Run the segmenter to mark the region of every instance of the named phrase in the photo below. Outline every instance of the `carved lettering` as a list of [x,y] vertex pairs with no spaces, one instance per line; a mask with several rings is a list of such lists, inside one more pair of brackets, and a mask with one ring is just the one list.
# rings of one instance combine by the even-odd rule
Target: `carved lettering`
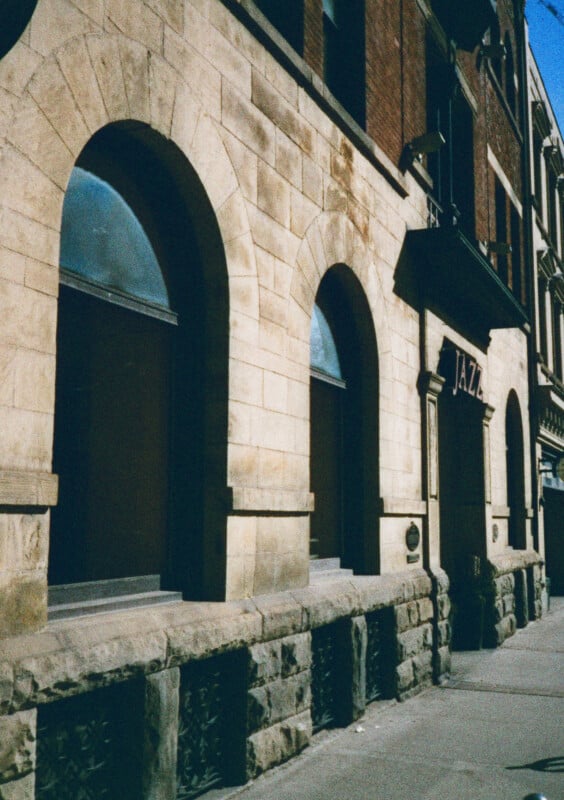
[[452,351],[455,357],[454,372],[452,387],[453,395],[463,392],[483,401],[482,370],[477,361],[461,350],[456,349]]

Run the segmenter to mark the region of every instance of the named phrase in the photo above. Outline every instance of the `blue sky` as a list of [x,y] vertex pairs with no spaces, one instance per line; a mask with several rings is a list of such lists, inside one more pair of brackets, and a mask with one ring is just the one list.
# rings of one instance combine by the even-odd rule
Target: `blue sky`
[[[538,0],[527,0],[525,9],[528,22],[530,43],[543,78],[553,108],[559,123],[560,131],[564,136],[564,24],[560,23],[550,11]],[[564,0],[546,0],[558,12],[564,21]]]

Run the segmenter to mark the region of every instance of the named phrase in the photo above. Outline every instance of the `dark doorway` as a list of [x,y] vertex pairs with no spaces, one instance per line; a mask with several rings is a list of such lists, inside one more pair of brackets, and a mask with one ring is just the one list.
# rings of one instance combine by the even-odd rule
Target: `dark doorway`
[[311,348],[310,417],[311,421],[310,464],[311,489],[317,499],[310,530],[311,554],[313,558],[339,558],[342,566],[361,572],[376,573],[379,567],[378,518],[378,390],[376,343],[368,304],[354,275],[346,267],[336,266],[327,273],[320,286],[312,318]]
[[512,391],[509,396],[506,411],[505,427],[506,435],[506,463],[507,485],[507,501],[509,509],[508,538],[508,545],[518,549],[526,549],[526,518],[524,474],[524,449],[523,432],[520,408],[516,394]]
[[452,640],[454,649],[477,649],[481,648],[483,629],[483,599],[481,595],[481,566],[485,553],[485,482],[483,428],[483,403],[463,393],[453,393],[452,389],[445,387],[439,398],[439,447],[441,564],[449,576],[453,608],[452,621],[453,629]]
[[[206,523],[221,537],[222,518],[209,499],[220,495],[226,484],[228,303],[225,264],[220,247],[221,240],[201,184],[180,152],[145,126],[130,124],[107,127],[94,136],[78,159],[66,192],[62,225],[54,452],[54,470],[60,477],[59,503],[52,513],[49,564],[49,585],[86,582],[154,575],[162,588],[181,589],[187,597],[221,596],[223,580],[221,553],[215,541],[206,541]],[[214,588],[204,582],[206,546],[214,555]],[[208,450],[217,455],[218,465],[209,462],[209,485],[204,486],[203,467]],[[209,314],[209,280],[213,285],[213,320]]]
[[544,528],[545,540],[546,574],[550,581],[550,590],[552,595],[564,595],[564,488],[556,489],[544,487],[543,491],[544,503]]

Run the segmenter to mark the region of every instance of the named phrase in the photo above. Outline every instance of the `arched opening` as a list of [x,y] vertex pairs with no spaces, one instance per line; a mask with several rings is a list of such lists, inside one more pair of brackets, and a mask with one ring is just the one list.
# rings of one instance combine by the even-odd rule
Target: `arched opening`
[[524,444],[521,414],[519,402],[515,392],[511,391],[508,398],[505,420],[506,450],[507,504],[509,508],[508,535],[508,545],[518,549],[526,549],[526,543],[524,465]]
[[379,569],[378,516],[378,366],[376,340],[369,307],[360,284],[348,268],[338,264],[329,271],[320,284],[312,317],[311,336],[310,418],[311,422],[310,484],[315,497],[315,510],[311,517],[310,540],[311,557],[317,559],[339,559],[341,565],[360,573],[377,573]]
[[226,485],[228,304],[226,272],[220,237],[210,204],[195,173],[177,148],[144,125],[130,123],[105,127],[92,138],[78,158],[64,200],[61,239],[61,277],[57,346],[54,470],[60,477],[59,503],[52,513],[48,582],[52,585],[152,576],[158,587],[182,590],[186,597],[220,596],[224,582],[224,559],[215,537],[222,541],[220,513],[213,500]]
[[481,592],[481,567],[486,554],[486,461],[488,444],[484,429],[486,407],[482,398],[480,366],[468,355],[445,338],[441,352],[438,372],[446,380],[438,400],[439,442],[440,553],[442,566],[449,576],[452,605],[452,641],[454,649],[479,649],[482,644],[484,599]]

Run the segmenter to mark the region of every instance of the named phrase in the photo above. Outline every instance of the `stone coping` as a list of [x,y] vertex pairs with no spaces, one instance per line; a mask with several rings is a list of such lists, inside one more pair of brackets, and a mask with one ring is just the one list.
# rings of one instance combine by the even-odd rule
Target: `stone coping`
[[423,569],[415,569],[397,574],[380,576],[348,576],[332,579],[301,589],[239,601],[220,603],[184,602],[158,607],[149,607],[51,622],[43,631],[2,640],[0,659],[0,714],[6,714],[101,687],[117,681],[133,678],[258,643],[299,633],[348,617],[358,616],[386,606],[401,604],[430,595],[432,581]]
[[37,509],[43,510],[57,504],[58,492],[58,476],[50,473],[20,470],[0,470],[0,507],[7,507]]
[[542,566],[544,562],[542,558],[536,551],[530,550],[510,550],[502,554],[489,557],[488,562],[494,576],[499,576],[517,570],[526,568],[537,564]]

